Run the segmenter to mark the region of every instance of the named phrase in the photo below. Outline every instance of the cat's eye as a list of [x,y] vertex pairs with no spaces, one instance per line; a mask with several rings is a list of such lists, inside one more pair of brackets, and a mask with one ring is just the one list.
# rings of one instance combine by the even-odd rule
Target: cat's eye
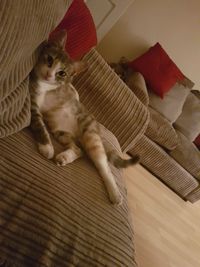
[[51,67],[53,63],[53,57],[49,55],[48,54],[47,59],[48,67]]
[[65,77],[66,76],[66,72],[64,71],[59,71],[58,74],[60,77]]

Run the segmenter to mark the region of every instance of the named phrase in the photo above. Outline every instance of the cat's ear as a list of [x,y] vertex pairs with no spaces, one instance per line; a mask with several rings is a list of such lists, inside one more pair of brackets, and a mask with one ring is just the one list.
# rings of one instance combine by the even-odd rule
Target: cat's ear
[[76,61],[72,62],[72,74],[73,76],[79,73],[84,71],[88,68],[88,64],[86,62],[82,61]]
[[62,29],[64,30],[61,30],[52,34],[49,38],[49,42],[51,43],[55,43],[60,45],[63,49],[65,46],[67,38],[67,34],[66,30]]

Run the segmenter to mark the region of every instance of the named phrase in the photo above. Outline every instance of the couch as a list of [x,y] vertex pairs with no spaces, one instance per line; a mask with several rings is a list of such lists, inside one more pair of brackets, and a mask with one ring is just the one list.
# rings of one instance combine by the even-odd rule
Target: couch
[[[149,105],[149,97],[152,101],[151,94],[147,88],[144,78],[140,73],[132,73],[131,70],[125,78],[126,83],[138,97],[145,106],[148,107],[150,114],[150,118],[148,126],[145,133],[138,142],[136,142],[133,149],[129,150],[129,154],[138,153],[141,159],[140,163],[182,198],[193,203],[200,199],[200,152],[193,142],[188,139],[176,125],[169,122],[167,118],[160,114],[157,110],[153,108],[153,104]],[[198,91],[191,91],[190,94],[199,95]],[[200,98],[195,100],[200,107]],[[188,79],[184,79],[188,82],[191,83]],[[181,90],[189,90],[187,89],[181,88]]]
[[[116,168],[111,167],[117,183],[123,196],[123,202],[121,206],[113,206],[109,201],[99,174],[86,156],[63,168],[56,166],[54,162],[43,158],[38,152],[33,138],[28,127],[30,123],[30,97],[28,88],[29,82],[29,74],[36,61],[40,45],[59,22],[72,1],[23,0],[17,1],[7,0],[2,2],[0,11],[1,25],[0,60],[1,73],[0,88],[0,266],[36,267],[43,266],[78,266],[82,267],[95,266],[119,266],[136,267],[134,240],[134,233],[127,203],[127,195],[122,172]],[[112,149],[116,149],[120,153],[129,151],[142,137],[148,124],[149,116],[148,109],[117,75],[110,68],[94,48],[83,57],[88,64],[88,70],[76,78],[74,84],[80,95],[80,99],[101,124],[102,137]]]

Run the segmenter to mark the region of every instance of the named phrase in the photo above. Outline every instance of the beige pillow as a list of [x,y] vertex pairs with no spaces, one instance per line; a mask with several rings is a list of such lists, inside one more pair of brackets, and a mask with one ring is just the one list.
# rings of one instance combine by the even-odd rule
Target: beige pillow
[[153,109],[157,111],[161,114],[172,123],[175,122],[180,115],[185,101],[190,92],[191,88],[188,86],[178,83],[176,83],[169,92],[165,95],[163,99],[162,99],[151,91],[149,91],[149,104]]
[[200,100],[192,93],[190,93],[187,98],[183,107],[182,113],[176,121],[174,125],[174,127],[180,131],[183,134],[192,142],[193,142],[200,132]]

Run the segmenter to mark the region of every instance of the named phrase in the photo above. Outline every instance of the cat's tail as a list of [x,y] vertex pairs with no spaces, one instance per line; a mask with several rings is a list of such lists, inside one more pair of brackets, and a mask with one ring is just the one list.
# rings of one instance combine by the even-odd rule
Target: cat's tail
[[128,159],[123,159],[116,151],[112,150],[113,151],[108,151],[106,152],[107,156],[109,162],[113,164],[116,168],[125,168],[129,166],[134,165],[138,163],[139,163],[140,157],[137,155],[135,155]]

